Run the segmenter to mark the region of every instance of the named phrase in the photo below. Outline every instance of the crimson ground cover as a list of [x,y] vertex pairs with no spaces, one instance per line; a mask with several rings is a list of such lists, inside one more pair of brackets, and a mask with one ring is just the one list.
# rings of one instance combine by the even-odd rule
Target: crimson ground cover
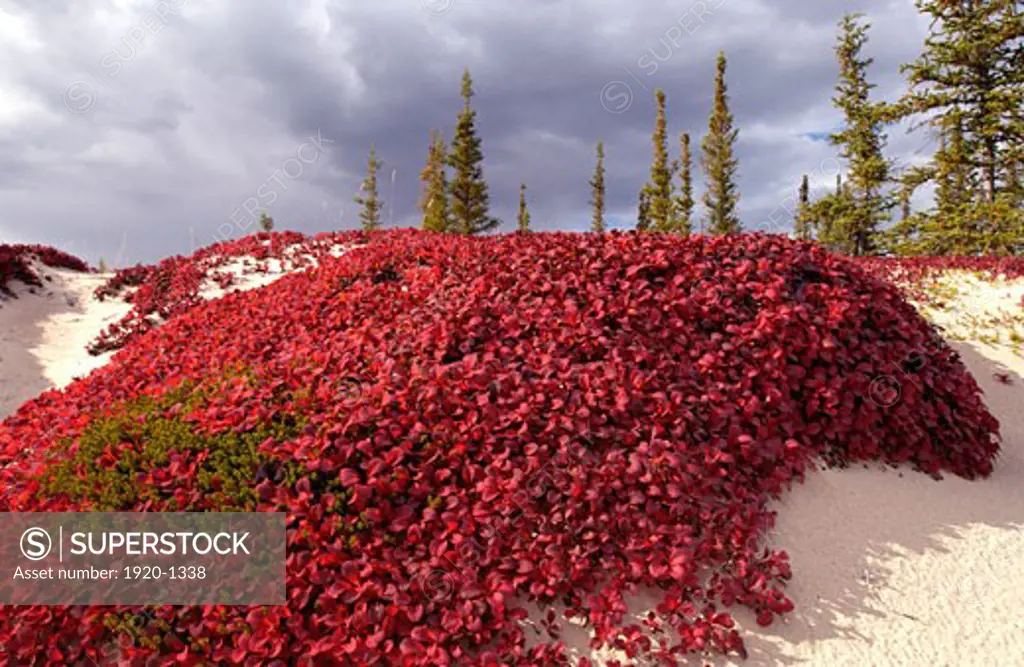
[[207,281],[215,282],[221,288],[231,288],[237,276],[221,269],[234,260],[244,258],[253,261],[249,273],[267,273],[269,260],[286,261],[292,270],[312,267],[339,246],[356,243],[364,236],[361,232],[322,233],[311,237],[292,231],[279,232],[263,232],[208,246],[189,256],[171,256],[153,265],[138,265],[117,270],[112,278],[96,290],[95,295],[99,300],[121,297],[134,306],[131,311],[100,334],[89,348],[90,354],[97,354],[121,348],[131,340],[172,317],[186,311],[202,301],[200,291]]
[[78,258],[48,246],[19,244],[1,244],[0,249],[0,293],[12,298],[15,294],[10,288],[10,283],[15,280],[31,286],[42,287],[42,280],[32,269],[30,263],[33,259],[47,266],[86,272],[91,269],[85,262]]
[[[961,361],[890,283],[815,246],[766,235],[685,239],[639,234],[535,234],[477,238],[414,232],[388,232],[367,237],[365,246],[257,290],[190,306],[159,327],[134,337],[111,363],[62,392],[43,393],[0,426],[0,511],[281,509],[289,512],[288,603],[285,607],[0,608],[0,664],[86,664],[119,641],[124,661],[187,664],[563,665],[568,657],[556,638],[527,650],[517,599],[562,604],[627,654],[673,660],[692,652],[746,653],[729,610],[748,606],[764,625],[792,609],[784,585],[793,576],[785,553],[762,546],[774,519],[767,506],[818,460],[838,467],[874,459],[972,478],[989,475],[998,452],[998,426]],[[642,629],[624,618],[624,597],[640,586],[661,591],[661,603]],[[880,378],[902,378],[897,396]]]

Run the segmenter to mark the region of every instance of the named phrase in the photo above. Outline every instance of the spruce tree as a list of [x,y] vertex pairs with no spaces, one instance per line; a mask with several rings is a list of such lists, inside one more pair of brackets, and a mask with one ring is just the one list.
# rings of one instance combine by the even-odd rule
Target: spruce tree
[[684,132],[680,137],[680,159],[676,169],[680,176],[680,184],[679,193],[674,200],[674,210],[673,223],[669,231],[682,234],[690,234],[692,230],[692,218],[694,203],[692,188],[692,160],[689,134]]
[[652,135],[653,151],[653,160],[650,172],[650,180],[646,186],[648,197],[648,216],[650,230],[663,232],[670,231],[674,217],[672,191],[672,168],[669,163],[667,145],[666,96],[662,89],[656,89],[655,94],[657,108],[655,129]]
[[1011,161],[1007,168],[1007,190],[1019,200],[1022,193],[1022,184],[1020,176],[1020,169],[1022,165],[1015,161]]
[[1019,163],[1021,148],[1024,144],[1024,119],[1019,112],[1024,106],[1024,59],[1020,44],[1024,36],[1024,14],[1015,0],[981,0],[954,2],[939,0],[916,0],[917,8],[934,21],[924,51],[918,60],[903,67],[910,89],[897,106],[900,115],[930,114],[930,122],[948,132],[959,125],[965,142],[963,161],[982,172],[985,201],[992,204],[1005,183],[1006,169],[1011,162]]
[[[953,207],[947,198],[944,214],[936,196],[936,206],[922,225],[921,238],[927,252],[977,253],[981,252],[1020,253],[1022,217],[1013,174],[1024,159],[1024,97],[1024,13],[1016,0],[978,0],[951,2],[946,0],[916,0],[917,8],[931,19],[931,27],[920,58],[902,68],[910,90],[889,110],[892,118],[925,118],[916,126],[929,125],[947,139],[946,146],[933,156],[931,173],[937,187],[961,202]],[[959,178],[971,191],[967,197],[957,193]],[[953,146],[956,134],[960,134],[959,146]]]
[[1020,161],[1010,161],[1007,167],[1007,192],[1011,205],[1017,208],[1024,208],[1024,183],[1021,182],[1020,170],[1023,166]]
[[648,231],[650,225],[649,214],[649,200],[650,196],[647,187],[645,186],[640,189],[638,200],[638,214],[636,230],[640,232],[644,232]]
[[447,152],[443,134],[439,131],[431,131],[427,162],[421,173],[420,179],[423,184],[423,189],[419,205],[422,216],[422,229],[427,230],[441,232],[449,231],[450,225],[448,199],[448,187],[446,169]]
[[961,255],[974,254],[986,246],[988,230],[981,226],[981,219],[978,215],[978,206],[983,195],[977,171],[971,167],[965,153],[967,149],[960,124],[956,123],[940,140],[940,146],[932,157],[933,177],[935,184],[934,208],[926,218],[926,224],[919,230],[919,243],[922,250],[935,255]]
[[847,254],[853,254],[853,235],[849,232],[857,218],[857,204],[849,187],[842,183],[841,177],[837,177],[837,187],[836,191],[811,203],[808,209],[808,217],[814,221],[817,232],[817,240],[832,251]]
[[914,192],[920,185],[933,179],[933,167],[928,165],[915,165],[903,171],[900,176],[898,184],[898,199],[901,215],[897,222],[878,236],[879,247],[891,254],[900,255],[927,254],[922,243],[922,224],[928,217],[926,213],[910,211],[910,201]]
[[383,205],[379,198],[378,189],[377,172],[382,163],[376,159],[375,150],[371,144],[371,149],[367,164],[367,171],[366,176],[360,187],[360,194],[354,197],[354,202],[362,207],[359,217],[364,231],[375,231],[381,229],[381,210]]
[[707,212],[707,228],[710,233],[720,235],[741,232],[741,226],[736,211],[739,195],[735,181],[738,165],[734,152],[734,146],[738,136],[738,129],[733,127],[733,118],[729,108],[725,81],[726,61],[724,52],[719,52],[717,59],[713,106],[709,119],[709,129],[702,142],[703,153],[701,159],[706,185],[703,202]]
[[810,240],[811,236],[810,229],[811,225],[809,193],[809,182],[808,177],[805,173],[802,178],[798,196],[798,210],[795,218],[794,233],[795,238],[801,240]]
[[927,182],[935,183],[934,206],[930,210],[909,215],[886,232],[886,248],[896,254],[965,255],[993,252],[1001,253],[1012,252],[1013,240],[991,233],[985,222],[984,213],[993,211],[1012,218],[1013,210],[999,210],[1005,202],[999,201],[995,210],[985,202],[980,171],[972,167],[964,157],[966,143],[959,124],[954,124],[949,132],[939,136],[939,146],[928,164],[905,171],[902,179],[901,200],[908,201],[914,190]]
[[526,233],[530,231],[530,217],[527,207],[525,195],[526,187],[525,183],[522,183],[520,187],[518,218],[518,231],[521,233]]
[[[966,147],[963,134],[959,122],[951,128],[948,136],[942,136],[939,149],[932,158],[935,169],[936,191],[935,201],[937,213],[948,216],[955,216],[958,209],[971,203],[979,192],[979,184],[976,178],[976,173],[971,167],[965,155]],[[966,233],[971,234],[970,223],[962,224]]]
[[454,173],[449,187],[452,227],[454,231],[464,234],[477,234],[498,227],[499,221],[489,215],[489,195],[482,168],[483,156],[480,139],[476,135],[475,124],[476,112],[471,108],[472,82],[468,68],[463,72],[461,92],[465,105],[459,114],[448,162]]
[[593,177],[589,182],[592,193],[592,197],[590,203],[593,208],[593,213],[591,231],[597,233],[604,233],[606,228],[604,219],[605,205],[604,153],[603,141],[597,144],[597,162]]
[[839,22],[840,32],[835,50],[839,64],[839,80],[836,86],[832,104],[843,112],[845,120],[843,129],[829,136],[829,143],[839,147],[839,155],[848,162],[848,185],[855,207],[853,217],[847,220],[842,232],[850,236],[843,244],[854,255],[870,254],[876,250],[876,234],[881,223],[888,219],[887,204],[883,189],[889,177],[889,166],[882,153],[886,140],[882,127],[882,105],[871,102],[870,92],[875,86],[867,81],[867,70],[873,62],[872,58],[862,57],[861,52],[867,41],[867,31],[871,24],[861,23],[861,14],[846,14]]

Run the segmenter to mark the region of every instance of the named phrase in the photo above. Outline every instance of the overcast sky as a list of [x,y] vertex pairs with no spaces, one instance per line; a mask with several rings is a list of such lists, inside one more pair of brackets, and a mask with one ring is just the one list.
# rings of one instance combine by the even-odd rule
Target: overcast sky
[[[419,178],[432,126],[452,134],[463,67],[471,69],[493,211],[512,230],[520,182],[525,182],[535,229],[583,230],[589,225],[588,186],[597,141],[605,141],[609,213],[615,227],[634,224],[637,192],[649,173],[655,88],[667,92],[671,156],[678,155],[678,133],[689,131],[696,147],[706,130],[717,50],[726,50],[730,101],[739,129],[740,212],[746,229],[790,228],[787,209],[803,172],[819,187],[832,186],[840,162],[822,137],[841,120],[830,104],[837,69],[833,52],[837,21],[845,11],[863,11],[873,24],[868,45],[876,97],[892,99],[903,89],[898,67],[918,56],[928,26],[909,0],[696,0],[516,0],[287,0],[0,0],[0,241],[54,244],[95,262],[102,256],[115,265],[149,262],[227,237],[234,238],[254,229],[248,210],[265,207],[280,228],[309,232],[356,227],[355,195],[372,141],[385,165],[381,174],[385,221],[397,226],[415,225]],[[902,164],[923,159],[934,147],[922,133],[910,134],[892,127],[887,155]]]

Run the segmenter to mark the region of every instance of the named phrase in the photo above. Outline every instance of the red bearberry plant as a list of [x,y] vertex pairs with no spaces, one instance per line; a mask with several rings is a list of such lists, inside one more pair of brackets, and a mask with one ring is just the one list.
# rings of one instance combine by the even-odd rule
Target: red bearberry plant
[[[409,232],[375,234],[365,246],[257,290],[194,305],[126,345],[111,363],[61,392],[43,393],[0,426],[0,510],[285,511],[288,524],[287,605],[274,607],[0,607],[1,665],[99,664],[116,645],[121,664],[328,665],[562,665],[570,659],[559,639],[528,647],[520,601],[561,608],[593,629],[596,643],[619,647],[632,659],[674,664],[692,654],[746,654],[731,610],[749,608],[763,625],[793,609],[784,589],[792,575],[786,553],[762,546],[773,517],[767,506],[818,461],[837,466],[876,460],[972,478],[989,475],[999,448],[998,426],[961,361],[891,284],[818,247],[763,235],[679,238],[636,234],[533,234],[478,238]],[[654,639],[625,618],[625,600],[641,587],[658,591]],[[877,392],[879,377],[897,378],[899,392]]]

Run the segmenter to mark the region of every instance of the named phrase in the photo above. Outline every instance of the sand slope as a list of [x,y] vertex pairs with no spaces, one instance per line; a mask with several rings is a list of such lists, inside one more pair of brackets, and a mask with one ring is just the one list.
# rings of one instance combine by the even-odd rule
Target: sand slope
[[1019,354],[1024,354],[1024,280],[985,280],[978,274],[965,271],[952,271],[944,274],[925,287],[942,306],[923,303],[915,303],[919,311],[929,320],[942,327],[947,340],[983,342],[999,345],[1008,345]]
[[0,301],[0,419],[7,417],[26,401],[53,387],[64,387],[77,377],[83,377],[108,361],[112,353],[96,356],[89,355],[84,349],[105,328],[126,314],[132,306],[120,300],[112,299],[100,302],[91,295],[108,278],[110,274],[86,274],[64,269],[57,269],[34,263],[33,270],[44,281],[44,287],[36,288],[17,283],[10,286],[18,298]]
[[[973,483],[952,476],[940,481],[907,470],[856,469],[815,472],[777,504],[778,522],[770,543],[789,552],[795,573],[788,590],[797,607],[786,623],[751,631],[748,665],[1024,665],[1024,361],[1008,348],[956,342],[955,346],[984,391],[986,402],[1000,423],[1004,441],[1001,457],[991,478]],[[1010,374],[1011,386],[993,377],[993,373]]]

